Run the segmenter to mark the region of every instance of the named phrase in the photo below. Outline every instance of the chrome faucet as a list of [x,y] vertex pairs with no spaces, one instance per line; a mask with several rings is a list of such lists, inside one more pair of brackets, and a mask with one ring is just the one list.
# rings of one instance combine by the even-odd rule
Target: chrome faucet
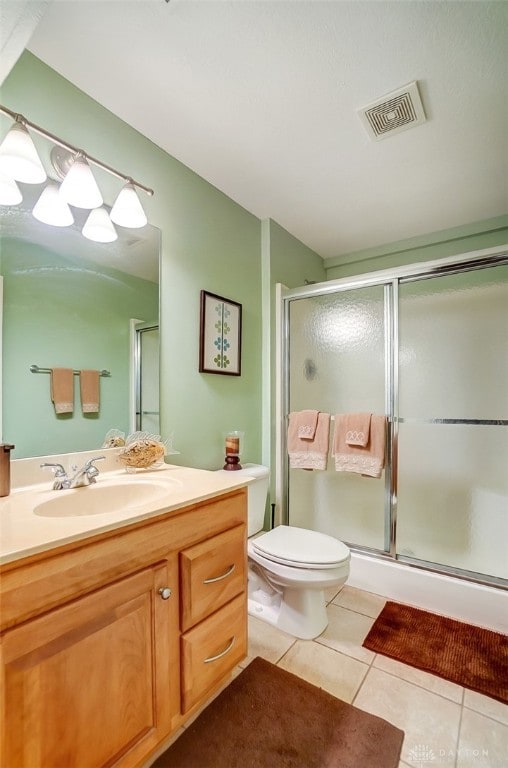
[[65,470],[62,464],[56,463],[43,463],[39,466],[43,468],[47,467],[54,468],[54,481],[52,486],[53,490],[59,490],[70,487],[68,486],[69,481]]
[[54,475],[53,490],[70,489],[84,487],[96,482],[99,471],[94,462],[105,459],[105,456],[100,456],[89,459],[82,468],[78,470],[77,466],[73,466],[72,469],[75,473],[70,479],[63,466],[58,463],[44,463],[40,465],[41,468],[48,467],[54,468]]
[[[104,460],[106,456],[97,456],[99,457],[94,457],[87,461],[83,467],[79,471],[78,469],[70,481],[69,488],[75,488],[87,486],[96,482],[96,479],[99,474],[99,470],[93,463],[97,461]],[[77,467],[73,467],[73,471],[77,469]]]

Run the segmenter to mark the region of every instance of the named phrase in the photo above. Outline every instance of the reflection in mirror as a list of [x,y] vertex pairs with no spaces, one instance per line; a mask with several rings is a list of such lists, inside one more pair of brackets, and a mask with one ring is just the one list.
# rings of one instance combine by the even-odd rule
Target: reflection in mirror
[[[20,185],[24,201],[18,206],[0,207],[0,271],[3,277],[3,349],[2,353],[3,417],[3,439],[16,445],[13,458],[88,450],[100,447],[107,432],[115,428],[128,434],[137,423],[135,410],[141,396],[136,390],[136,380],[142,381],[136,370],[136,326],[156,328],[149,352],[152,375],[145,378],[150,424],[158,426],[158,351],[160,230],[148,225],[138,230],[117,227],[118,241],[106,244],[91,242],[80,233],[88,212],[73,208],[75,223],[71,227],[59,228],[40,223],[30,213],[41,190],[40,185]],[[100,408],[98,413],[83,413],[80,395],[80,376],[74,375],[74,412],[56,415],[51,397],[49,373],[31,373],[32,365],[47,369],[56,368],[107,370],[111,376],[99,378]]]

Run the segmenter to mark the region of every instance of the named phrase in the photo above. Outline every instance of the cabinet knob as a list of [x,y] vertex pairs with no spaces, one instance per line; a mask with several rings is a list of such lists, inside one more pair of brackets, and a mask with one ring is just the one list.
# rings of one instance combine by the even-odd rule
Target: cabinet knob
[[161,588],[158,590],[159,594],[163,600],[168,600],[171,595],[171,589],[168,587],[164,587],[166,588]]

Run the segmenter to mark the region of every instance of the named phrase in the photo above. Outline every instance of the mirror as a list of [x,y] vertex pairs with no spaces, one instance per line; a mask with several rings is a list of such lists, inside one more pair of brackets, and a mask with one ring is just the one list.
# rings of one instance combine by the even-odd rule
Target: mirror
[[[89,212],[73,208],[75,223],[71,227],[59,228],[40,223],[30,214],[42,186],[18,184],[24,196],[21,205],[0,208],[0,273],[3,277],[3,321],[2,386],[3,440],[16,446],[11,458],[19,458],[100,448],[107,432],[115,427],[127,434],[135,429],[136,387],[136,360],[140,359],[135,328],[139,325],[155,327],[158,335],[159,309],[159,268],[160,230],[149,225],[139,229],[117,228],[118,240],[108,245],[89,241],[80,232]],[[79,372],[74,377],[74,409],[72,413],[56,414],[51,398],[49,369],[56,367],[103,370],[110,373],[99,378],[100,408],[98,413],[82,413]],[[151,410],[158,411],[158,350],[154,356],[152,339],[150,358],[154,366],[153,380],[149,382]],[[32,373],[30,369],[35,365],[47,372]]]

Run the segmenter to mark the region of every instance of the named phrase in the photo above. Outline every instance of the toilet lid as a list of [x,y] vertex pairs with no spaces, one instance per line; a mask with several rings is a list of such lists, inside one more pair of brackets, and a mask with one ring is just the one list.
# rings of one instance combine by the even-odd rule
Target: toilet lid
[[252,547],[262,555],[276,562],[298,565],[306,565],[316,568],[332,567],[348,559],[351,554],[347,546],[335,538],[315,531],[289,526],[281,525],[252,540]]

